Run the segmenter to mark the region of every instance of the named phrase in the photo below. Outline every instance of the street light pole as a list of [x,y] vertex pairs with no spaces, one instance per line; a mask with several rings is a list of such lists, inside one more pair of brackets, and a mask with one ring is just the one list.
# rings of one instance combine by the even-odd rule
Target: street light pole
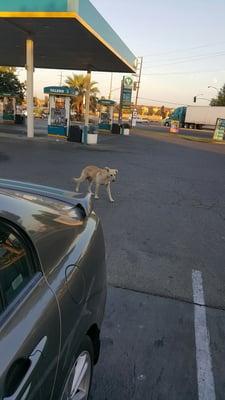
[[219,89],[213,86],[208,86],[208,88],[212,88],[216,90],[219,95]]

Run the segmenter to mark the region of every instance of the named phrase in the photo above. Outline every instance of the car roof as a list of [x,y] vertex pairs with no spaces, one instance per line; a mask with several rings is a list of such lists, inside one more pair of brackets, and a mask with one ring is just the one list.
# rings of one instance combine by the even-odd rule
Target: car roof
[[88,210],[88,204],[90,201],[90,196],[81,199],[73,193],[53,188],[21,182],[0,179],[0,216],[23,229],[31,239],[38,252],[43,268],[47,270],[53,267],[71,245],[82,228],[85,218],[90,212],[90,203]]

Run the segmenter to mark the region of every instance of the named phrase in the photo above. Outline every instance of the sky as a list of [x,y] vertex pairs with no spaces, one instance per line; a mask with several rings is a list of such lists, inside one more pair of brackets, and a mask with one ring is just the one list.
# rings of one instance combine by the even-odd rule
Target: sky
[[[162,105],[173,106],[183,104],[193,104],[193,97],[196,95],[207,100],[198,100],[198,104],[208,105],[211,98],[217,94],[216,90],[207,86],[213,86],[219,89],[225,82],[225,0],[154,0],[140,0],[135,2],[128,0],[92,0],[92,3],[105,18],[133,52],[137,56],[143,57],[143,72],[141,82],[139,104]],[[35,94],[43,98],[43,86],[60,84],[60,71],[35,70]],[[102,96],[108,96],[110,83],[110,73],[93,73],[93,80],[97,81]],[[119,90],[122,74],[113,73],[113,90],[112,95],[115,100],[119,99]],[[19,73],[20,79],[25,79],[25,72],[20,68]],[[72,71],[62,71],[63,80]]]

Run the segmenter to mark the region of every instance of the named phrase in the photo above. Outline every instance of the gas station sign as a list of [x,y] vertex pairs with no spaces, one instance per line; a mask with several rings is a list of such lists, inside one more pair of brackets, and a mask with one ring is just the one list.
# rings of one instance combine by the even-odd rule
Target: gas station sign
[[120,103],[121,109],[130,109],[130,108],[132,104],[132,97],[133,79],[129,76],[124,76],[122,81],[121,88],[121,92]]
[[223,140],[225,136],[225,119],[219,118],[217,120],[216,127],[214,133],[213,139],[217,141],[223,141]]
[[133,79],[129,76],[124,76],[123,81],[123,87],[126,89],[132,89],[133,87]]
[[47,94],[58,95],[73,96],[77,95],[77,91],[78,92],[75,88],[71,88],[66,86],[59,86],[61,87],[54,86],[44,87],[44,93]]

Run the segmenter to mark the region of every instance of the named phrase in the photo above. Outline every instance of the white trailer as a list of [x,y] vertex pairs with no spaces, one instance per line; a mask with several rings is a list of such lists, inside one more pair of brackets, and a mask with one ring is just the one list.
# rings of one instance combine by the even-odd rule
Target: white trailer
[[188,128],[195,128],[200,129],[205,126],[209,127],[214,128],[216,124],[217,118],[224,118],[225,120],[225,107],[221,106],[188,106],[186,111],[185,122],[185,127]]

